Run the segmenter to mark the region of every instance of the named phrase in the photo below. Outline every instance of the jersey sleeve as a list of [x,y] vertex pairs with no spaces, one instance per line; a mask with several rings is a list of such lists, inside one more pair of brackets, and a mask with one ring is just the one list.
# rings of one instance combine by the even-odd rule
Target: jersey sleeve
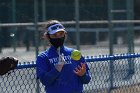
[[46,57],[38,56],[36,61],[37,69],[37,78],[41,80],[39,81],[41,81],[43,85],[48,86],[54,82],[59,75],[61,73],[59,72],[54,68],[51,69],[50,66],[50,64],[47,58]]

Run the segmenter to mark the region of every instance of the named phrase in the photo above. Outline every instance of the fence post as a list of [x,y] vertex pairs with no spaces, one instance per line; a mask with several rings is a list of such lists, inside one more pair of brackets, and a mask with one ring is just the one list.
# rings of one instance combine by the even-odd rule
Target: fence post
[[[109,53],[111,57],[113,54],[113,42],[114,44],[113,39],[114,41],[113,36],[114,32],[113,31],[113,22],[112,24],[113,15],[111,11],[113,8],[113,0],[108,0],[108,13],[109,27]],[[114,69],[113,64],[113,60],[110,60],[109,68],[110,72],[110,74],[109,78],[110,84],[109,93],[111,93],[111,91],[113,88],[113,71]]]
[[111,60],[110,61],[109,69],[110,71],[110,77],[109,75],[110,86],[109,93],[111,93],[111,91],[113,88],[113,72],[114,68],[113,63],[115,61]]
[[[39,37],[38,24],[38,0],[34,0],[34,20],[35,34],[35,44],[36,54],[36,58],[38,56],[39,50]],[[39,93],[40,93],[40,91],[39,88],[40,90],[39,85],[39,81],[40,80],[36,79],[37,85],[36,92]]]
[[[1,44],[2,40],[1,30],[2,31],[0,26],[0,53],[2,53],[2,42]],[[0,21],[0,23],[1,23],[1,22]]]
[[[12,22],[15,23],[16,21],[16,0],[12,0]],[[12,40],[14,52],[16,52],[16,27],[13,27],[12,32],[12,34],[11,35],[13,40]]]
[[79,0],[75,0],[75,13],[76,27],[76,46],[79,51],[80,49],[80,36],[79,27],[80,29],[79,24]]
[[[46,21],[46,0],[42,0],[42,21]],[[43,40],[43,45],[45,51],[47,47],[47,43],[46,40]]]
[[[127,40],[128,38],[128,53],[134,53],[134,34],[133,23],[129,23],[127,24],[128,28],[128,33],[127,38],[128,36]],[[133,20],[134,18],[133,19],[134,15],[133,10],[134,12],[133,8],[134,10],[133,6],[134,8],[133,3],[134,5],[133,1],[135,0],[127,0],[127,20]],[[128,60],[129,70],[127,78],[128,76],[131,77],[134,73],[134,64],[133,60],[130,59]]]

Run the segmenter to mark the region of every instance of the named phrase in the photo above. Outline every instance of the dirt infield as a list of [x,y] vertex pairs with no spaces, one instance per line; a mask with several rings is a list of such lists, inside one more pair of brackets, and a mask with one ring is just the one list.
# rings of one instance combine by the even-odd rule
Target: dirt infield
[[[26,62],[31,61],[35,61],[36,57],[36,55],[35,48],[33,47],[30,48],[30,51],[26,51],[26,48],[24,47],[17,47],[16,50],[16,52],[13,52],[13,48],[3,48],[2,53],[0,53],[0,57],[7,56],[12,56],[17,57],[22,63],[23,61]],[[84,56],[95,56],[104,55],[108,55],[109,53],[109,47],[106,45],[81,45],[80,48],[80,50]],[[127,46],[123,45],[116,45],[118,46],[114,46],[114,54],[118,54],[127,53]],[[138,46],[136,47],[135,48],[136,53],[140,52],[140,47]],[[39,49],[39,53],[43,51],[44,51],[43,47],[40,47]],[[70,46],[68,47],[75,48],[76,50],[76,46]]]

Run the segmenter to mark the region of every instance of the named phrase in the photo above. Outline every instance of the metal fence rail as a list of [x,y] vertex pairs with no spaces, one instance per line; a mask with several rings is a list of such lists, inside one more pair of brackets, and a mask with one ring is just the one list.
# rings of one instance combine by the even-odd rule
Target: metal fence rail
[[[140,79],[140,61],[139,63],[140,58],[140,54],[124,54],[120,55],[106,56],[106,55],[94,57],[91,56],[86,58],[87,63],[90,69],[91,75],[92,78],[90,83],[86,85],[84,85],[84,89],[83,93],[140,93],[140,87],[139,89]],[[44,88],[44,87],[41,83],[37,84],[36,75],[36,65],[34,62],[26,63],[26,62],[22,64],[18,64],[18,65],[17,69],[16,69],[10,73],[3,76],[0,76],[0,93],[36,93],[37,90],[39,90],[39,93],[45,93]],[[129,70],[128,62],[134,62],[134,67],[135,71],[132,75],[128,74]]]

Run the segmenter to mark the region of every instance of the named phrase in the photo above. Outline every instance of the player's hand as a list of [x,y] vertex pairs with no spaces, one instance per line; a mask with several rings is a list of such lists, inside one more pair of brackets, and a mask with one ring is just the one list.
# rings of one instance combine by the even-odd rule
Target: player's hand
[[79,76],[83,76],[86,72],[86,64],[85,63],[81,63],[81,66],[77,65],[79,66],[75,68],[74,73]]
[[65,63],[65,61],[64,57],[60,55],[60,59],[58,63],[56,65],[55,63],[55,67],[60,73]]

